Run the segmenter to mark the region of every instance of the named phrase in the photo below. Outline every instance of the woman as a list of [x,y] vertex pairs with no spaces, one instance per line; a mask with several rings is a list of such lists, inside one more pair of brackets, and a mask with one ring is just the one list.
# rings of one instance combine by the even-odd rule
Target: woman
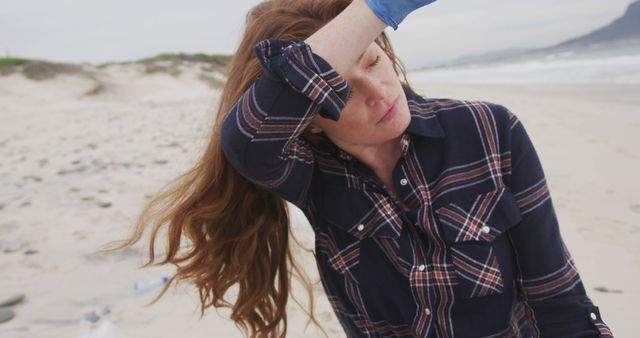
[[[587,296],[575,266],[561,238],[551,200],[536,152],[517,116],[497,104],[443,99],[425,99],[412,90],[383,30],[389,25],[396,29],[408,14],[432,1],[386,0],[275,0],[262,2],[249,13],[243,38],[230,66],[229,77],[223,91],[212,139],[198,164],[150,203],[141,216],[133,236],[120,248],[137,242],[146,224],[153,223],[149,264],[153,263],[155,239],[159,229],[167,224],[168,240],[167,258],[157,264],[175,264],[178,268],[173,279],[193,281],[200,290],[202,307],[232,307],[232,318],[247,336],[285,336],[287,303],[292,271],[303,277],[288,248],[288,217],[285,199],[304,211],[316,235],[315,255],[323,286],[340,323],[349,337],[612,337],[597,308]],[[223,296],[233,285],[239,285],[238,299],[230,304]],[[192,242],[179,255],[182,233]]]

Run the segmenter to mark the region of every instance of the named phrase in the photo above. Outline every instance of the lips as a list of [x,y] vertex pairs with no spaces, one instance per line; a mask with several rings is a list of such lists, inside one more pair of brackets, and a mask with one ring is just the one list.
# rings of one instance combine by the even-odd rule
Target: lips
[[377,124],[385,122],[391,119],[395,114],[397,110],[397,106],[398,98],[396,98],[393,103],[388,109],[384,115],[377,121]]

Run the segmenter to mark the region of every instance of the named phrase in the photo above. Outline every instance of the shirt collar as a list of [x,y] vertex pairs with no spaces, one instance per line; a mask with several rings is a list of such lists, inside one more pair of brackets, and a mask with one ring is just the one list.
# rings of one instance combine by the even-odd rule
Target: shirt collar
[[404,87],[411,116],[411,120],[407,132],[417,135],[429,138],[444,138],[446,135],[440,124],[437,116],[434,110],[436,107],[432,99],[426,99],[419,95],[414,93]]
[[353,156],[345,151],[338,147],[336,147],[338,152],[339,157],[343,159],[343,160],[350,161],[353,159]]
[[[411,140],[410,134],[421,136],[427,138],[444,138],[446,135],[438,120],[437,116],[434,110],[434,105],[429,102],[433,100],[426,99],[408,89],[403,85],[409,107],[411,118],[409,126],[403,134],[401,139],[402,145],[402,153],[404,157],[407,154]],[[349,162],[353,161],[353,156],[347,152],[336,146],[334,146],[340,158]]]

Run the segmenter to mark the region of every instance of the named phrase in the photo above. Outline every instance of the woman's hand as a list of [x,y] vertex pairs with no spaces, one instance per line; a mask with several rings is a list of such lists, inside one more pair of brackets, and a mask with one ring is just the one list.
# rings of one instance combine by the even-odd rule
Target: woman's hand
[[366,0],[367,4],[380,19],[395,30],[397,30],[399,24],[405,19],[408,14],[421,7],[428,5],[436,0]]

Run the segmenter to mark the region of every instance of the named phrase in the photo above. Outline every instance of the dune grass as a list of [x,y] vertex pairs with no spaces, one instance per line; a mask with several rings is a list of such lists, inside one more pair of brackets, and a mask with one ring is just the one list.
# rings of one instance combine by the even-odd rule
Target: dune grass
[[[231,59],[233,55],[221,54],[209,54],[199,53],[195,54],[173,53],[163,53],[155,56],[134,61],[136,63],[141,63],[157,61],[185,61],[204,62],[224,64],[228,63]],[[10,57],[0,58],[0,67],[5,66],[18,66],[35,62],[38,60],[24,58]],[[130,62],[108,62],[97,66],[99,67],[115,63],[117,64],[126,63]]]
[[137,62],[154,61],[196,61],[205,62],[226,63],[230,61],[232,55],[220,54],[209,54],[199,53],[195,54],[171,53],[164,53],[152,57],[143,59]]
[[0,58],[0,67],[3,66],[12,66],[21,65],[29,63],[34,62],[34,60],[22,58],[17,58],[7,57],[5,58]]

